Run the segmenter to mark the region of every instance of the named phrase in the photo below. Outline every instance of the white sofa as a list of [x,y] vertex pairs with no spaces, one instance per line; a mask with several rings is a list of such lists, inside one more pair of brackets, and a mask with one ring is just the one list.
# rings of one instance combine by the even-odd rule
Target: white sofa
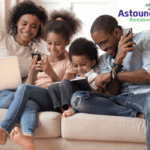
[[[145,119],[137,118],[122,117],[112,116],[97,115],[87,114],[81,113],[73,115],[73,116],[61,119],[61,114],[54,112],[45,112],[39,112],[39,120],[35,134],[35,145],[38,150],[147,150],[146,141],[146,134]],[[13,143],[9,136],[6,145],[0,146],[0,150],[23,150],[23,148]],[[0,109],[0,121],[2,121],[7,112],[7,109]]]

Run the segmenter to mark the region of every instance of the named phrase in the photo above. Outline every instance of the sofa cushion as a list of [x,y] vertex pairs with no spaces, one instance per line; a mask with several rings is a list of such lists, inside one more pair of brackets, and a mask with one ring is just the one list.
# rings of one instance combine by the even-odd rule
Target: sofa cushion
[[80,113],[78,113],[70,117],[64,118],[63,117],[61,127],[62,137],[66,139],[81,140],[99,140],[104,141],[131,142],[146,143],[146,134],[145,119],[138,118],[120,117],[116,116],[96,115]]
[[[39,120],[38,121],[37,127],[35,131],[35,138],[39,138],[56,137],[60,137],[61,135],[61,114],[56,112],[52,112],[46,111],[48,112],[39,112],[38,115]],[[7,109],[0,109],[0,122],[2,121],[5,116],[7,112]],[[18,124],[17,122],[17,126],[21,126]]]

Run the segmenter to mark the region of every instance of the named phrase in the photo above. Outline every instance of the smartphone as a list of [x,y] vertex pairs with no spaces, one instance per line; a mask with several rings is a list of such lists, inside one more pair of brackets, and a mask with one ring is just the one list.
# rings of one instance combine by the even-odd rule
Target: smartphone
[[[41,55],[38,53],[31,53],[32,58],[35,56],[33,55],[38,55],[38,57],[37,61],[41,61]],[[43,72],[41,69],[40,72]]]
[[[127,29],[123,29],[123,35],[127,33],[128,30],[129,32],[129,34],[127,36],[133,35],[132,28],[125,28]],[[129,39],[131,40],[127,41],[127,43],[131,41],[133,42],[133,39]],[[132,47],[132,45],[127,46],[130,47]]]
[[31,53],[32,58],[35,56],[33,55],[38,55],[38,57],[37,61],[41,61],[41,55],[38,53]]

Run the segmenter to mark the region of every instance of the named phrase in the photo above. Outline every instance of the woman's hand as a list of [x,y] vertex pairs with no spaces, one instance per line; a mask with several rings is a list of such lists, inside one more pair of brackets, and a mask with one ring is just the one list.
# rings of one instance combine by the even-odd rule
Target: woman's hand
[[[115,63],[116,63],[120,65],[122,65],[122,62],[125,57],[126,57],[127,53],[127,52],[132,51],[136,50],[134,49],[136,48],[132,46],[137,44],[136,43],[131,41],[128,41],[135,37],[135,35],[126,36],[129,34],[129,30],[125,35],[121,36],[121,38],[118,45],[118,50],[115,60],[114,64]],[[133,45],[130,47],[128,46]]]
[[49,64],[48,57],[42,57],[42,60],[37,62],[36,68],[37,70],[41,70],[45,72],[45,73],[49,75],[49,73],[53,70],[50,63]]

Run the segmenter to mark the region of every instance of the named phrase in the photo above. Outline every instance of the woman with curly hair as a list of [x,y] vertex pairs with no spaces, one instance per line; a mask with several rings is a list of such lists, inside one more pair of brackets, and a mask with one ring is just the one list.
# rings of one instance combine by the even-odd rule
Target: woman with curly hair
[[[40,41],[41,37],[43,37],[42,29],[44,24],[47,22],[48,18],[46,10],[40,6],[37,5],[33,2],[29,0],[26,0],[16,5],[8,12],[7,17],[6,26],[7,34],[2,31],[0,31],[0,58],[2,57],[17,56],[18,58],[19,65],[21,74],[21,77],[27,77],[28,73],[28,69],[30,64],[31,58],[31,53],[36,52],[38,52],[37,51],[43,55],[45,54],[41,52],[36,49],[36,50],[32,47],[34,43],[38,44]],[[0,108],[3,108],[8,109],[14,97],[14,92],[7,90],[4,90],[0,91]],[[33,105],[36,109],[40,109],[40,107],[35,103],[29,100],[26,106],[26,109],[31,110],[33,109]],[[3,139],[0,139],[0,144],[5,144],[5,142],[3,142]]]
[[[6,133],[11,135],[11,137],[15,143],[23,147],[28,150],[30,149],[34,150],[36,149],[33,142],[34,140],[34,132],[36,128],[38,116],[38,112],[43,111],[52,111],[63,112],[67,108],[70,113],[74,113],[73,109],[70,109],[71,105],[65,102],[66,107],[61,109],[55,110],[52,103],[51,98],[48,93],[48,89],[50,85],[56,82],[60,81],[64,79],[70,79],[74,78],[75,74],[72,66],[70,62],[69,63],[69,58],[65,56],[66,46],[69,45],[71,39],[73,35],[79,31],[81,27],[81,21],[77,18],[76,18],[74,14],[68,11],[62,10],[58,11],[51,12],[50,19],[46,25],[45,32],[45,36],[47,40],[47,48],[50,53],[47,57],[43,57],[41,61],[37,61],[37,56],[34,56],[31,65],[30,63],[28,78],[26,84],[20,85],[14,95],[13,101],[10,105],[6,116],[0,125],[0,141],[4,145],[7,139]],[[30,110],[26,109],[29,101],[35,103],[37,103],[40,109],[34,107]],[[22,133],[18,127],[14,128],[15,125],[20,117]],[[44,72],[39,72],[41,70]]]
[[42,31],[43,25],[47,22],[47,18],[48,19],[46,10],[40,6],[38,6],[33,2],[29,0],[26,0],[16,5],[9,11],[7,15],[6,26],[7,34],[6,34],[2,31],[0,31],[0,57],[14,56],[14,55],[18,57],[19,65],[22,78],[27,76],[28,74],[28,68],[30,63],[31,57],[31,53],[36,51],[32,47],[34,43],[38,44],[39,43],[42,36]]
[[[0,30],[0,58],[2,57],[17,56],[19,64],[21,76],[22,78],[27,77],[28,73],[28,69],[31,59],[31,53],[35,52],[39,52],[43,55],[45,54],[41,52],[36,49],[32,48],[32,47],[34,43],[38,44],[40,42],[40,38],[43,37],[42,29],[43,27],[42,26],[46,23],[48,18],[46,10],[40,6],[38,6],[33,2],[29,0],[26,0],[16,5],[8,12],[7,17],[6,26],[7,34]],[[0,104],[0,108],[8,108],[13,98],[14,93],[12,91],[6,90],[2,90],[4,91],[0,91],[0,98],[1,96]]]

